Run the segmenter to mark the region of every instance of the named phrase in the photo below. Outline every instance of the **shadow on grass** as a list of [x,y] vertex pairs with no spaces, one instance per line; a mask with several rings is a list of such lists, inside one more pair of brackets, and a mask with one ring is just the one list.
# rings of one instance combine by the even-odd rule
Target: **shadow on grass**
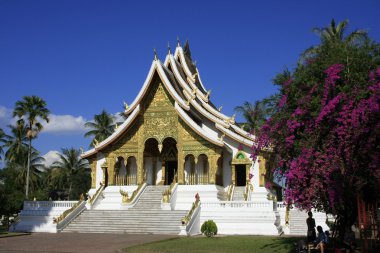
[[296,252],[297,244],[298,241],[301,240],[305,240],[305,238],[301,237],[278,237],[274,239],[273,240],[273,241],[269,243],[263,245],[260,249],[270,249],[274,252],[280,251],[284,251],[284,249],[289,253]]

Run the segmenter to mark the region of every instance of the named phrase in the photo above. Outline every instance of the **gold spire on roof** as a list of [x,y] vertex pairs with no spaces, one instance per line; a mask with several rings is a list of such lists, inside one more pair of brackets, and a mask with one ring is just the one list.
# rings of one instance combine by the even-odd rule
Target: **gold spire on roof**
[[168,46],[167,44],[168,50],[168,54],[171,54],[171,50],[169,40],[168,42]]
[[158,59],[157,56],[156,48],[154,48],[154,60],[157,60]]
[[177,37],[177,47],[178,47],[182,46],[180,44],[180,40],[178,34]]
[[126,111],[129,107],[129,106],[124,100],[123,104],[124,102],[124,107]]

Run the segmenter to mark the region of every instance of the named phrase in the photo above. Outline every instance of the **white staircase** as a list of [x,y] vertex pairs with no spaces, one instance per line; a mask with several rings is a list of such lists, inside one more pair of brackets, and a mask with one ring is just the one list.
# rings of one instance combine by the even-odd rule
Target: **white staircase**
[[143,234],[179,234],[180,230],[181,220],[188,212],[185,210],[178,211],[165,210],[161,210],[161,205],[162,193],[168,186],[147,186],[144,192],[135,206],[127,210],[86,210],[75,220],[64,229],[63,232],[96,233],[120,233]]
[[235,186],[234,189],[233,197],[232,201],[245,201],[244,194],[245,190],[245,186]]
[[[290,210],[289,215],[289,225],[290,235],[301,235],[306,236],[307,232],[307,227],[306,220],[308,216],[306,211],[301,211],[296,208],[294,208]],[[322,227],[324,231],[329,230],[329,228],[326,223],[326,214],[324,213],[317,212],[313,211],[313,218],[315,219],[316,225],[317,226],[322,226]]]

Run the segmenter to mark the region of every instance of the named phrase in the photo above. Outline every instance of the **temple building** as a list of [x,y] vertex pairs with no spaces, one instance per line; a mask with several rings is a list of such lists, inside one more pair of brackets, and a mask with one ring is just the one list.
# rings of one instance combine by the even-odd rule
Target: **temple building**
[[138,95],[130,105],[125,104],[125,122],[116,128],[113,134],[90,150],[84,153],[81,157],[88,159],[91,165],[92,185],[94,189],[101,183],[107,186],[130,185],[138,185],[145,182],[149,185],[170,185],[176,176],[179,185],[215,185],[226,187],[231,185],[240,186],[252,185],[256,192],[265,191],[265,157],[259,157],[260,163],[250,160],[250,150],[253,144],[254,136],[240,128],[236,123],[234,117],[223,114],[211,101],[211,90],[207,90],[201,80],[199,72],[192,60],[188,43],[182,48],[179,43],[173,55],[169,49],[165,61],[162,62],[155,56],[145,81]]
[[[305,218],[298,212],[293,215],[284,203],[277,202],[276,192],[265,187],[270,153],[262,153],[254,162],[249,156],[255,137],[242,129],[236,124],[234,116],[227,116],[211,102],[211,93],[202,82],[200,74],[192,59],[188,43],[183,48],[179,42],[173,54],[169,48],[164,62],[160,61],[155,54],[145,81],[133,102],[129,105],[125,104],[125,121],[120,125],[115,127],[113,134],[101,142],[94,141],[96,147],[83,153],[81,157],[90,161],[92,184],[87,201],[83,195],[79,201],[25,201],[24,208],[20,214],[20,221],[13,226],[13,230],[39,232],[127,233],[146,233],[192,235],[199,234],[202,223],[210,219],[216,222],[219,234],[249,234],[272,235],[305,233],[296,229],[304,226]],[[315,214],[315,218],[325,221],[327,216]]]

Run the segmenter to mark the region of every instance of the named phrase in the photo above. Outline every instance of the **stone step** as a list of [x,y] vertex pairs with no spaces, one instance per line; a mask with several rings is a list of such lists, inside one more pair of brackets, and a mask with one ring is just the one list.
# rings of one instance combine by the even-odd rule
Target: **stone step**
[[169,186],[148,186],[143,192],[135,206],[127,210],[86,210],[65,228],[63,232],[92,233],[120,233],[153,234],[179,234],[180,230],[181,220],[187,213],[189,211],[181,211],[161,210],[161,206],[162,194]]

